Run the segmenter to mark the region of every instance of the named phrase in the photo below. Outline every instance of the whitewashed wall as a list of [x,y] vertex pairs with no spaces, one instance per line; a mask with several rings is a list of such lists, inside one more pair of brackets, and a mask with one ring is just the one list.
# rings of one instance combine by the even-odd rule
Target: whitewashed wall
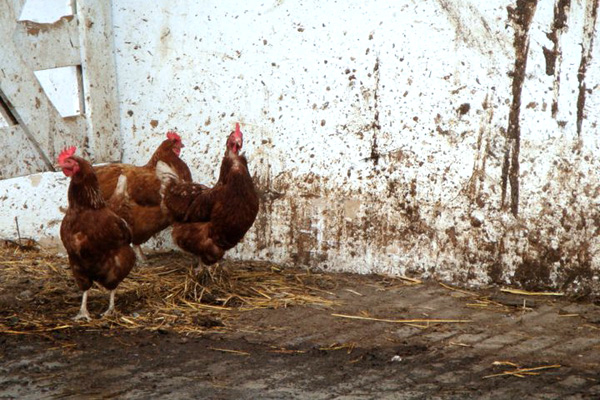
[[[182,154],[198,182],[214,183],[226,137],[236,121],[241,121],[247,155],[263,200],[258,220],[242,244],[229,253],[229,257],[258,259],[337,270],[431,276],[463,284],[509,283],[532,289],[555,288],[597,294],[600,213],[596,212],[600,194],[597,172],[600,68],[598,5],[594,0],[569,1],[563,9],[548,1],[371,1],[267,1],[262,3],[237,1],[182,1],[160,2],[113,0],[113,15],[124,161],[143,164],[169,128],[179,130],[187,146]],[[56,235],[55,214],[57,203],[30,200],[28,211],[43,214],[26,235],[51,237]],[[13,180],[0,182],[0,198],[14,198]],[[1,214],[3,224],[21,212],[17,202]],[[46,196],[63,196],[59,188]],[[65,184],[62,177],[48,186]],[[152,244],[164,248],[164,239]],[[55,177],[43,175],[42,183]],[[30,185],[25,177],[18,184]]]

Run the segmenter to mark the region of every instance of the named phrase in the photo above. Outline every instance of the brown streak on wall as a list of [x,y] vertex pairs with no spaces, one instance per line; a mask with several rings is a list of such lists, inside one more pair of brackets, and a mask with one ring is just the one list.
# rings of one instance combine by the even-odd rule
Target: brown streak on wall
[[553,43],[552,49],[545,48],[544,46],[543,51],[546,61],[546,74],[555,77],[554,84],[554,97],[551,109],[553,119],[554,117],[555,119],[558,111],[558,95],[560,84],[560,69],[557,65],[557,59],[560,64],[561,56],[560,37],[567,27],[567,19],[571,4],[571,0],[558,0],[554,7],[554,17],[550,32],[546,34],[547,38]]
[[373,137],[372,141],[370,158],[376,166],[378,164],[380,156],[378,148],[377,136],[381,129],[379,119],[378,100],[378,96],[380,81],[379,62],[379,58],[377,58],[373,69],[373,73],[375,78],[375,86],[373,99],[374,105],[374,113],[372,125],[373,133]]
[[577,104],[577,133],[580,137],[582,128],[582,123],[585,116],[584,113],[585,108],[586,90],[587,90],[585,80],[588,66],[592,59],[593,49],[594,30],[597,19],[599,1],[592,1],[591,9],[586,9],[584,32],[583,37],[582,54],[578,74],[579,90]]
[[511,191],[510,196],[510,209],[513,215],[518,216],[519,198],[519,173],[520,167],[519,163],[520,145],[520,118],[521,96],[526,73],[527,58],[529,47],[529,30],[537,5],[537,0],[517,0],[516,7],[508,7],[508,17],[513,23],[515,31],[514,45],[515,51],[515,62],[512,76],[513,80],[512,85],[512,101],[509,116],[509,122],[507,131],[508,153],[505,157],[502,178],[502,199],[503,205],[506,195],[506,174],[507,172]]

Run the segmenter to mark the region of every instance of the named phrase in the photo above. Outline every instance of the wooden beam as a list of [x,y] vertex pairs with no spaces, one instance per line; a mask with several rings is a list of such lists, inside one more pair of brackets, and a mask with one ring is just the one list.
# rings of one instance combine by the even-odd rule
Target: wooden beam
[[34,70],[40,70],[67,66],[80,65],[81,63],[79,35],[79,29],[77,19],[73,16],[67,16],[62,18],[57,22],[53,24],[40,24],[28,21],[12,22],[15,24],[13,36],[14,43],[18,43],[20,53],[25,62]]
[[[29,141],[22,148],[33,148],[37,153],[36,157],[42,161],[43,168],[39,169],[40,163],[32,159],[22,162],[22,169],[14,173],[21,175],[52,169],[52,163],[61,147],[66,143],[74,143],[83,142],[86,133],[73,128],[78,126],[77,121],[65,122],[48,99],[33,72],[22,56],[21,49],[14,39],[17,25],[15,16],[18,11],[14,7],[14,3],[8,0],[0,0],[0,7],[3,11],[0,15],[0,37],[6,38],[0,48],[0,90],[4,101],[19,124],[20,130],[24,135],[20,137],[14,135],[12,140]],[[1,146],[0,151],[0,158],[14,157],[14,154],[4,154],[10,150],[7,146]]]
[[89,151],[94,162],[121,161],[122,154],[119,107],[117,91],[116,66],[112,20],[112,1],[77,0],[77,13],[79,21],[81,57],[83,74],[84,98],[89,136]]

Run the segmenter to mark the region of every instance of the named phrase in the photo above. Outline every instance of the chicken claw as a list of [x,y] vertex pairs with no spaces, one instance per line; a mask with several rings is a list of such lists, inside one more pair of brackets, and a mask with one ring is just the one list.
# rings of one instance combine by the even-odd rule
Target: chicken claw
[[102,317],[109,317],[115,315],[116,313],[114,305],[115,301],[115,290],[111,290],[110,293],[109,306],[107,310],[103,313],[102,312]]
[[80,310],[80,311],[74,318],[73,316],[73,320],[77,321],[83,319],[88,322],[92,320],[87,311],[88,310],[82,311],[84,310]]
[[87,302],[88,292],[87,290],[83,293],[81,306],[78,314],[72,319],[76,321],[83,319],[87,321],[91,321],[91,318],[87,309]]

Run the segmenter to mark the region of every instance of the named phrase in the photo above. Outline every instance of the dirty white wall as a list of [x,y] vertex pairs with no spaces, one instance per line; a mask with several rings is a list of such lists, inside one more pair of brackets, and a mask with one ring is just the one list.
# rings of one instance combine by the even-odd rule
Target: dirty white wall
[[[240,120],[245,137],[245,149],[263,201],[258,219],[242,244],[228,253],[230,257],[262,259],[338,270],[431,276],[463,284],[509,283],[532,289],[557,288],[588,293],[598,291],[598,242],[600,188],[597,171],[600,67],[598,4],[595,0],[519,1],[356,1],[300,2],[185,1],[160,2],[113,0],[113,17],[124,161],[143,164],[170,128],[178,129],[185,141],[184,157],[197,181],[214,183],[225,139],[235,122]],[[40,216],[26,236],[55,236],[56,202],[29,200],[28,213]],[[15,196],[13,185],[31,186],[27,179],[0,181],[0,199]],[[45,187],[65,185],[64,179],[53,174],[41,177]],[[2,214],[2,224],[22,212],[18,207]],[[61,196],[62,188],[46,192],[48,197]]]

